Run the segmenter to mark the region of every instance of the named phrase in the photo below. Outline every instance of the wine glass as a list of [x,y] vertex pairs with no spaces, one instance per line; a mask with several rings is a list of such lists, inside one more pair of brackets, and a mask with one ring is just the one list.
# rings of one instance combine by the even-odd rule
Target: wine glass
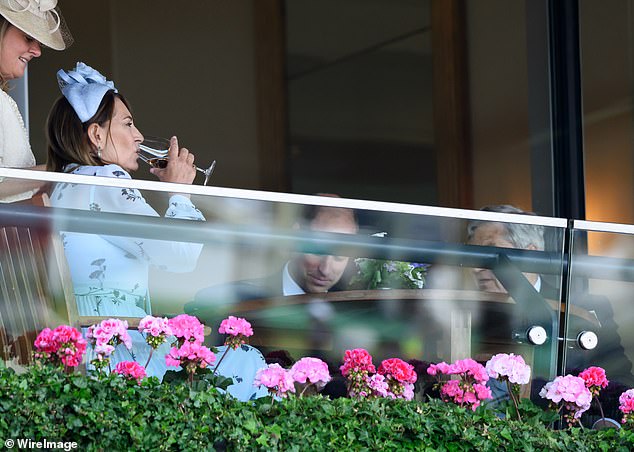
[[[167,167],[168,161],[168,155],[170,144],[170,140],[161,137],[149,136],[145,136],[143,141],[139,146],[139,150],[138,154],[140,159],[152,167],[162,169]],[[203,185],[207,185],[210,178],[215,168],[216,162],[215,159],[208,168],[204,169],[194,165],[195,169],[205,175]]]

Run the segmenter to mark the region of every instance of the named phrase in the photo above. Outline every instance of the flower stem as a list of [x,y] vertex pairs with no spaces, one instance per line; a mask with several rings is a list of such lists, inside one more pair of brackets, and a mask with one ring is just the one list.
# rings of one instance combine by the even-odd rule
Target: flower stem
[[227,345],[225,349],[223,354],[216,365],[215,366],[213,371],[212,376],[215,376],[220,365],[227,353],[230,348],[231,347]]
[[300,394],[300,397],[303,396],[304,392],[308,389],[308,387],[312,385],[314,383],[310,383],[306,385],[302,390]]
[[522,420],[521,415],[519,409],[518,403],[515,397],[511,383],[507,378],[506,380],[507,386],[511,399],[513,402],[518,418],[518,419],[521,423]]
[[151,359],[153,355],[154,349],[155,348],[151,347],[149,355],[144,367],[147,369],[148,366]]
[[599,409],[601,414],[601,418],[605,423],[605,417],[601,402],[600,401],[597,395],[596,398],[595,398],[599,407]]

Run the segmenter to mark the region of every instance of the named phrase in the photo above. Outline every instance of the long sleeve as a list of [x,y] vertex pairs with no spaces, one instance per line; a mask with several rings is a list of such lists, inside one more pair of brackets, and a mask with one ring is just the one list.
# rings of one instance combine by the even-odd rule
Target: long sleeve
[[[73,184],[61,184],[56,187],[51,199],[54,205],[62,207],[78,208],[97,211],[158,217],[159,215],[146,201],[139,191],[134,189]],[[202,249],[202,244],[174,241],[152,240],[130,237],[103,235],[102,238],[113,245],[125,251],[127,258],[135,258],[164,270],[175,272],[185,272],[193,270]],[[193,220],[204,221],[204,217],[186,196],[174,195],[170,199],[166,217]],[[117,165],[108,165],[101,167],[79,167],[74,173],[128,179],[130,175]]]

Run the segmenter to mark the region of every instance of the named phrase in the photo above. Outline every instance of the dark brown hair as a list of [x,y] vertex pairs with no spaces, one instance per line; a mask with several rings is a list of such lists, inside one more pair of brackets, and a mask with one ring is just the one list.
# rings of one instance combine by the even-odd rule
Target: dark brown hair
[[[113,91],[108,91],[104,96],[95,115],[83,124],[66,98],[62,96],[56,100],[49,113],[46,126],[47,148],[47,170],[52,171],[62,172],[67,165],[71,164],[95,166],[100,166],[106,164],[96,154],[94,148],[88,139],[87,128],[94,123],[103,126],[112,119],[116,98],[120,99],[130,111],[129,105],[123,96]],[[110,137],[110,127],[108,127],[108,137]]]

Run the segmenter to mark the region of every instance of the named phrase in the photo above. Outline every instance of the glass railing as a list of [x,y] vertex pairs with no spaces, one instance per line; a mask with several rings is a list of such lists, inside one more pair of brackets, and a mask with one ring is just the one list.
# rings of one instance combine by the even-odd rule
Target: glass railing
[[[0,169],[3,182],[33,179],[48,181],[49,200],[44,207],[30,203],[0,204],[1,336],[3,356],[26,360],[34,329],[66,322],[86,327],[104,317],[126,317],[132,323],[147,314],[171,317],[183,313],[195,315],[208,325],[207,343],[218,346],[223,340],[216,330],[221,320],[232,314],[250,320],[255,332],[251,343],[267,357],[283,351],[295,359],[310,355],[323,358],[336,370],[346,349],[366,348],[378,362],[389,357],[435,362],[471,357],[481,362],[500,352],[521,354],[533,368],[534,379],[549,380],[561,370],[565,351],[568,366],[591,362],[594,358],[611,359],[606,351],[618,348],[612,336],[604,343],[601,336],[613,330],[595,298],[573,298],[570,310],[562,309],[560,288],[568,267],[565,247],[567,223],[564,219],[353,200],[326,196],[297,195],[5,169]],[[589,281],[592,294],[607,295],[627,315],[626,306],[602,285],[605,272]],[[569,281],[590,277],[576,270],[583,257],[578,250],[578,240],[574,240]],[[577,331],[596,333],[600,344],[594,352],[580,348]],[[564,318],[571,333],[562,335]],[[618,375],[631,379],[631,368]],[[606,278],[609,287],[615,287],[615,278]],[[153,217],[150,205],[161,215]]]
[[[632,371],[632,358],[634,351],[634,333],[632,327],[634,317],[632,297],[634,285],[634,226],[627,225],[581,221],[574,221],[570,234],[570,272],[568,280],[568,305],[571,309],[567,319],[564,354],[565,372],[576,374],[577,370],[592,365],[603,367],[610,381],[605,399],[607,411],[615,414],[618,410],[618,396],[625,390],[634,386]],[[589,351],[583,348],[589,344],[597,346]],[[575,310],[584,315],[574,315]]]

